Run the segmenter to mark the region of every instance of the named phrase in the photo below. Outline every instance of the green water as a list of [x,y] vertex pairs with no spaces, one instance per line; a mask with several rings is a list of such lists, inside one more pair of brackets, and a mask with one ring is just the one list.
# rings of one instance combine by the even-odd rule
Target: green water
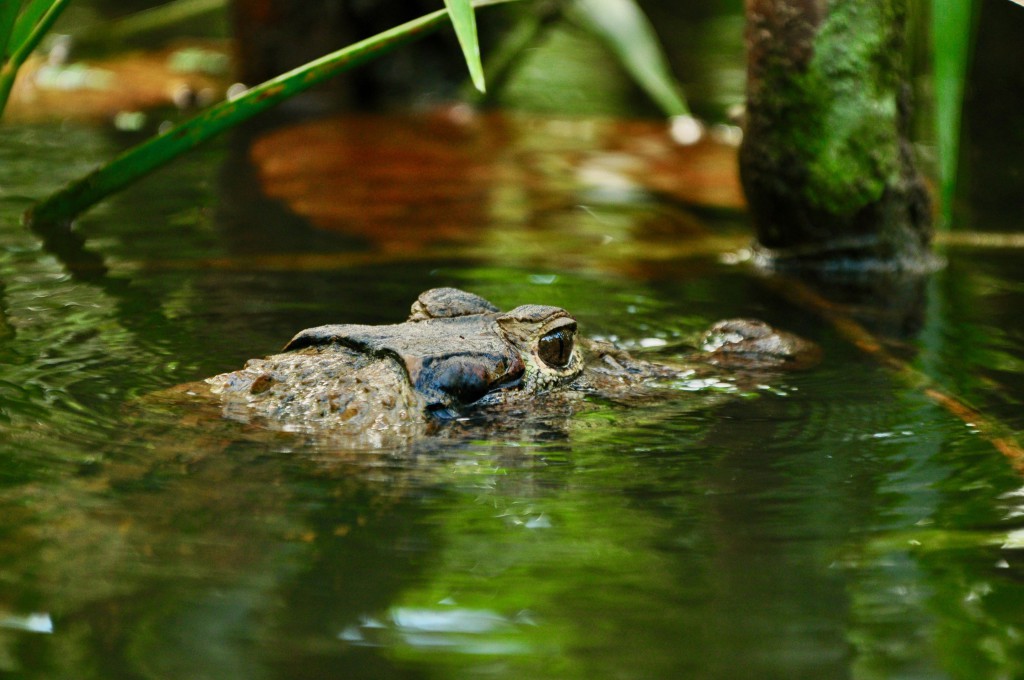
[[[317,232],[254,189],[239,139],[196,153],[91,212],[75,226],[86,246],[55,251],[17,222],[28,200],[112,153],[122,140],[66,125],[0,131],[0,674],[28,678],[1004,678],[1024,676],[1024,486],[1018,473],[984,436],[843,340],[811,311],[788,306],[754,271],[707,256],[655,256],[662,241],[640,241],[652,209],[648,199],[614,207],[573,203],[518,224],[482,224],[474,247],[422,252],[412,259],[382,256],[364,243]],[[685,391],[657,404],[630,408],[601,405],[571,418],[530,417],[495,436],[482,429],[467,441],[428,440],[411,450],[352,453],[287,435],[158,417],[132,407],[140,394],[238,367],[247,358],[273,352],[298,329],[327,322],[395,322],[422,289],[450,284],[473,290],[505,308],[527,302],[563,305],[577,316],[582,331],[676,358],[712,319],[754,315],[814,339],[825,348],[821,366],[736,393]],[[911,320],[882,315],[896,354],[1012,430],[1023,428],[1024,288],[1019,251],[950,249],[947,267],[930,278]],[[647,255],[628,262],[553,241],[551,248],[517,247],[559,231],[570,221],[640,242]],[[731,219],[707,219],[710,228],[732,233],[743,224]]]

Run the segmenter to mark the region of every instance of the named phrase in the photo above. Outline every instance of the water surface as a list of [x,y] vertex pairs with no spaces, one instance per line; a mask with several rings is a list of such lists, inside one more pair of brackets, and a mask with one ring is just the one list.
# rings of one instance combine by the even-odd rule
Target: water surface
[[[415,678],[419,677],[660,678],[1016,677],[1024,673],[1024,512],[1021,476],[986,436],[849,342],[812,310],[791,305],[728,248],[700,244],[743,243],[744,218],[728,211],[695,212],[655,191],[595,192],[567,186],[561,201],[547,202],[523,173],[505,172],[473,211],[452,213],[452,222],[477,220],[471,236],[408,252],[355,231],[315,229],[283,200],[267,199],[244,138],[230,140],[184,159],[89,213],[75,227],[85,246],[54,249],[17,221],[28,201],[111,154],[124,140],[89,129],[39,126],[0,132],[0,671],[25,678]],[[420,290],[449,284],[472,290],[507,308],[527,302],[562,305],[576,314],[583,332],[668,359],[683,357],[703,327],[719,317],[756,316],[820,342],[825,361],[808,372],[776,376],[762,385],[681,386],[669,400],[631,408],[599,403],[572,417],[525,417],[518,428],[394,451],[350,451],[301,437],[139,410],[137,398],[160,388],[236,368],[248,358],[274,352],[298,329],[328,322],[386,323],[400,321]],[[1011,431],[1022,429],[1022,267],[1017,251],[948,249],[948,266],[925,282],[918,306],[873,317],[894,354]],[[500,167],[514,170],[543,165],[532,151]]]

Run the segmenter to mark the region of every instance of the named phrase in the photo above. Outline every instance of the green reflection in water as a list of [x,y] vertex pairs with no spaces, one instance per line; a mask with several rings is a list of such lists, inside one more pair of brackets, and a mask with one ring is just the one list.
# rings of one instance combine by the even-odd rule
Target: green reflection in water
[[[573,246],[597,233],[632,240],[651,205],[562,212],[535,231],[515,222],[516,193],[493,202],[500,233],[482,223],[480,246],[471,252],[339,270],[263,269],[250,255],[345,253],[368,246],[319,233],[245,186],[244,165],[231,145],[174,165],[78,224],[111,271],[105,276],[74,275],[16,223],[27,197],[37,196],[109,153],[118,140],[71,127],[60,137],[43,128],[1,130],[0,310],[0,668],[20,677],[133,678],[457,677],[486,672],[498,677],[1014,677],[1021,674],[1022,588],[1020,480],[984,440],[913,391],[909,392],[803,311],[786,308],[745,271],[696,256],[632,267]],[[414,451],[347,454],[281,434],[256,434],[234,423],[189,421],[186,414],[140,414],[125,407],[135,395],[239,366],[247,358],[273,351],[298,328],[332,321],[395,322],[422,289],[440,285],[468,287],[507,308],[527,301],[563,305],[577,315],[584,331],[666,359],[681,357],[707,322],[722,316],[759,315],[823,342],[823,366],[735,394],[705,389],[631,409],[599,402],[576,416],[526,415],[513,431],[479,432],[472,441],[429,441]],[[1020,429],[1021,288],[1017,254],[950,252],[951,266],[931,281],[923,331],[896,339],[898,350],[959,394]],[[549,232],[563,235],[546,255],[536,242]]]

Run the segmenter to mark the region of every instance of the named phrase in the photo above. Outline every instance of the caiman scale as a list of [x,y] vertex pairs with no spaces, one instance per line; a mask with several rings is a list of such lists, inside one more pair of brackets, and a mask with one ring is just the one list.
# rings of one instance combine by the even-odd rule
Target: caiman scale
[[[480,296],[452,288],[438,288],[421,293],[405,323],[390,325],[328,325],[302,330],[278,354],[248,361],[242,369],[174,388],[175,393],[219,404],[225,417],[281,430],[362,437],[374,432],[409,436],[424,433],[454,418],[483,410],[534,410],[592,395],[626,402],[649,385],[693,375],[693,365],[675,366],[638,359],[608,343],[579,337],[576,319],[567,311],[557,307],[529,304],[504,312]],[[716,323],[705,335],[694,363],[759,372],[802,367],[816,360],[817,346],[755,320],[735,319]]]

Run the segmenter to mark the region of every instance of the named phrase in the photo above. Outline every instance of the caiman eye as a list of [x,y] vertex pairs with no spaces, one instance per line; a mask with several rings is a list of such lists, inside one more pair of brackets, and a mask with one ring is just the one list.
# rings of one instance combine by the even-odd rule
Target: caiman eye
[[542,362],[551,368],[565,368],[571,361],[574,344],[575,327],[566,326],[550,332],[541,337],[538,343],[537,353]]

